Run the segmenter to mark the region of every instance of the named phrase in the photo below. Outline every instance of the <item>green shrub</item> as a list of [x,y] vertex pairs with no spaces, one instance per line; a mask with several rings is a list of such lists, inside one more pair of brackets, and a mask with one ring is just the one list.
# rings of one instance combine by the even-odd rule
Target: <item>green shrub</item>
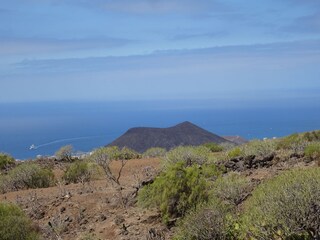
[[35,188],[45,188],[54,185],[54,175],[51,169],[42,168],[38,165],[34,163],[22,163],[10,171],[7,176],[2,176],[0,180],[0,188],[1,192],[14,191],[22,189]]
[[0,240],[35,240],[40,239],[39,235],[33,226],[31,222],[26,216],[22,210],[17,206],[12,204],[6,203],[0,203]]
[[227,152],[228,157],[231,158],[242,157],[252,155],[260,157],[261,156],[266,156],[271,154],[275,152],[277,144],[275,140],[253,140],[245,144],[240,147],[236,147],[232,149]]
[[233,238],[231,230],[229,230],[233,228],[233,217],[231,213],[230,206],[217,199],[213,199],[210,203],[199,207],[195,210],[190,211],[178,224],[178,229],[176,234],[173,239],[176,240],[202,240],[225,239],[237,239]]
[[305,154],[308,158],[316,160],[316,159],[320,159],[320,142],[314,142],[316,143],[312,143],[307,146],[304,151]]
[[71,161],[72,161],[72,154],[74,150],[73,151],[73,146],[71,145],[65,145],[67,146],[62,146],[59,150],[55,152],[55,156],[56,156],[58,160]]
[[312,169],[306,169],[292,170],[284,173],[260,185],[252,192],[252,196],[245,201],[243,214],[241,218],[241,230],[242,234],[241,239],[251,238],[256,239],[320,239],[320,223],[319,219],[320,205],[320,168],[314,168]]
[[232,173],[220,177],[212,184],[209,197],[209,203],[200,206],[195,210],[190,211],[180,222],[178,225],[178,229],[177,234],[174,239],[177,240],[193,240],[195,239],[200,240],[223,239],[237,239],[236,236],[238,234],[239,224],[236,222],[237,218],[237,210],[236,206],[240,204],[250,193],[252,189],[252,185],[248,179],[236,173]]
[[133,159],[137,159],[141,158],[141,155],[135,151],[129,148],[125,147],[123,147],[119,152],[119,154],[117,158],[117,159],[128,160]]
[[243,151],[245,156],[253,155],[258,156],[266,156],[271,154],[275,152],[276,150],[276,141],[274,140],[269,139],[265,140],[255,140],[251,141],[243,146]]
[[213,142],[209,142],[211,143],[207,143],[202,146],[204,146],[208,148],[211,152],[220,152],[224,150],[225,149],[221,146]]
[[[113,184],[115,184],[120,190],[120,184],[119,180],[121,176],[121,173],[127,161],[128,160],[122,159],[121,158],[121,152],[118,147],[114,146],[110,146],[112,147],[101,147],[97,149],[94,150],[89,159],[96,163],[98,165],[102,168],[108,180]],[[110,166],[111,162],[117,160],[121,160],[121,166],[117,176],[112,172]]]
[[244,154],[243,150],[239,147],[234,147],[236,148],[231,149],[227,154],[229,158],[234,158],[239,157],[244,155]]
[[213,184],[211,189],[211,193],[210,195],[226,203],[231,206],[235,206],[239,204],[249,195],[253,188],[252,184],[251,183],[247,178],[236,173],[229,173],[228,175],[222,176],[217,179]]
[[278,140],[277,145],[277,149],[280,149],[291,150],[295,152],[302,152],[307,144],[308,140],[304,139],[302,135],[300,134],[295,133],[295,134],[290,135],[282,138]]
[[63,179],[68,183],[88,182],[94,179],[95,179],[101,175],[101,172],[97,164],[87,161],[80,161],[78,160],[69,165],[66,170],[63,176]]
[[202,146],[195,147],[189,146],[180,146],[178,147],[173,149],[168,152],[165,157],[163,162],[163,166],[164,168],[168,168],[170,166],[182,161],[183,162],[187,165],[189,166],[193,164],[203,165],[203,164],[207,163],[210,158],[211,154],[210,150],[206,147]]
[[235,147],[236,145],[236,144],[229,142],[224,142],[219,144],[223,149],[225,151],[229,151]]
[[10,191],[8,188],[9,184],[6,182],[8,182],[8,178],[5,176],[0,175],[0,194],[7,193],[5,192]]
[[167,152],[166,149],[158,147],[152,147],[154,148],[150,148],[143,153],[143,157],[148,158],[163,157],[165,156]]
[[14,158],[9,155],[4,153],[0,153],[0,170],[5,168],[10,165],[15,163],[15,162]]
[[303,134],[303,139],[304,139],[310,142],[315,141],[319,141],[320,139],[320,130],[316,130],[318,131],[307,132]]
[[161,173],[159,177],[156,178],[153,184],[147,186],[140,190],[138,197],[138,204],[143,207],[159,207],[163,217],[164,222],[168,222],[169,218],[183,216],[188,210],[196,207],[199,203],[208,201],[208,183],[207,178],[211,175],[218,175],[218,173],[214,166],[207,166],[199,167],[198,165],[194,165],[186,167],[184,162],[180,161],[168,168],[166,172]]

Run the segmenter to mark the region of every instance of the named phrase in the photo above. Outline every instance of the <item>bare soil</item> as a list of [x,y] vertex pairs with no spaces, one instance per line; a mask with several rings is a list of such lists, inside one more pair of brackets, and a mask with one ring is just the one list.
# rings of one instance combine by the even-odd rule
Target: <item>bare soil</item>
[[[6,201],[19,204],[38,226],[45,239],[89,239],[89,236],[96,237],[91,239],[108,239],[113,240],[122,239],[135,240],[147,238],[149,231],[161,234],[168,239],[170,236],[170,231],[162,224],[160,215],[157,211],[141,209],[136,206],[136,201],[135,196],[137,189],[137,183],[146,177],[144,173],[146,168],[159,169],[160,159],[136,159],[128,161],[123,170],[120,181],[123,188],[121,194],[104,179],[93,181],[89,183],[65,185],[61,183],[49,188],[24,190],[16,192],[12,192],[0,195],[0,201]],[[113,162],[111,167],[114,172],[117,172],[120,166],[120,162]],[[58,178],[62,175],[62,169],[55,169],[55,173]],[[126,202],[121,201],[125,198]]]
[[[174,228],[169,229],[161,221],[160,213],[155,210],[148,210],[139,208],[136,203],[136,196],[138,183],[149,178],[148,174],[157,172],[160,168],[160,160],[155,158],[153,159],[137,159],[129,160],[123,169],[120,181],[122,188],[121,192],[117,191],[106,179],[101,179],[87,183],[72,184],[66,185],[61,181],[63,170],[66,166],[60,164],[54,167],[54,172],[58,183],[53,187],[48,188],[23,190],[0,195],[0,201],[6,201],[18,204],[31,218],[43,235],[43,239],[62,240],[84,239],[129,240],[138,240],[143,239],[150,240],[155,239],[160,240],[171,239],[174,232]],[[258,183],[264,180],[272,177],[287,169],[295,167],[301,168],[310,167],[317,167],[316,162],[306,163],[299,159],[291,163],[285,162],[274,165],[269,168],[263,168],[247,170],[240,173],[246,176],[254,182]],[[111,168],[114,173],[117,173],[120,167],[120,162],[112,162]]]

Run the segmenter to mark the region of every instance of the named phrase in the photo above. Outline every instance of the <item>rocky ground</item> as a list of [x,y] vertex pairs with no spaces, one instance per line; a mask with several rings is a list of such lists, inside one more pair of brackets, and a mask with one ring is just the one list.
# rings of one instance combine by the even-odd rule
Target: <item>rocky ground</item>
[[[41,164],[53,164],[55,173],[58,183],[53,187],[42,189],[33,189],[7,193],[0,195],[0,201],[7,201],[16,203],[22,207],[35,223],[43,234],[44,239],[93,239],[132,240],[145,239],[149,240],[154,239],[160,240],[165,239],[170,239],[174,232],[174,228],[170,229],[161,223],[160,213],[155,210],[147,210],[139,208],[136,203],[137,186],[143,181],[148,181],[160,168],[160,159],[138,159],[134,160],[129,160],[123,171],[120,181],[123,188],[120,193],[104,179],[93,181],[89,183],[70,184],[66,185],[60,180],[63,173],[64,166],[60,164],[48,163]],[[294,167],[312,167],[319,163],[309,161],[302,155],[292,155],[284,157],[274,154],[262,158],[253,156],[234,158],[222,163],[227,171],[235,171],[245,175],[253,181],[258,183],[262,180],[273,176],[286,169]],[[120,163],[114,162],[111,169],[116,173],[120,166]]]
[[[159,159],[138,159],[136,160],[130,160],[124,168],[122,176],[120,180],[123,187],[121,194],[117,191],[105,180],[99,180],[88,183],[80,184],[82,183],[65,185],[60,182],[57,186],[43,189],[33,189],[7,193],[0,196],[0,201],[7,201],[19,204],[24,210],[39,227],[45,239],[108,239],[112,240],[121,239],[133,240],[138,239],[145,239],[149,236],[157,235],[167,239],[170,237],[170,231],[161,223],[161,219],[159,213],[155,211],[141,209],[137,207],[135,197],[137,190],[136,185],[144,179],[148,178],[145,173],[147,169],[155,170],[159,168]],[[55,173],[58,178],[62,175],[61,164],[55,168]],[[119,166],[116,162],[112,167],[115,172]]]

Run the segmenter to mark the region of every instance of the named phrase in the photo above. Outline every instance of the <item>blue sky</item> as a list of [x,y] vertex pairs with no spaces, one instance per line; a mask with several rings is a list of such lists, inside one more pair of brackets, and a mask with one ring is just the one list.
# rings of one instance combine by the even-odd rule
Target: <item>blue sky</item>
[[249,0],[245,1],[235,0],[86,0],[5,0],[0,2],[0,102],[69,101],[167,100],[182,99],[215,99],[222,101],[285,99],[318,99],[320,90],[320,0],[273,0],[263,1]]

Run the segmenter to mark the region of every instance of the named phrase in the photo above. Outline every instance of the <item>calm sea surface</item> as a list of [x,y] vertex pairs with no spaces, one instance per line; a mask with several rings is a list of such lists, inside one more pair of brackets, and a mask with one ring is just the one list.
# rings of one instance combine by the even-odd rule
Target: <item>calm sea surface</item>
[[[157,102],[149,103],[138,102],[90,103],[30,103],[0,104],[0,151],[9,153],[18,159],[26,159],[33,158],[39,155],[53,155],[56,150],[65,145],[71,144],[76,151],[88,151],[107,144],[122,134],[129,128],[138,126],[155,127],[168,127],[183,121],[191,121],[199,126],[219,135],[239,135],[248,139],[268,137],[279,137],[293,133],[320,129],[320,105],[317,101],[310,104],[280,104],[245,107],[216,107],[209,104],[179,102],[174,104]],[[33,144],[39,148],[33,150],[28,149]]]

